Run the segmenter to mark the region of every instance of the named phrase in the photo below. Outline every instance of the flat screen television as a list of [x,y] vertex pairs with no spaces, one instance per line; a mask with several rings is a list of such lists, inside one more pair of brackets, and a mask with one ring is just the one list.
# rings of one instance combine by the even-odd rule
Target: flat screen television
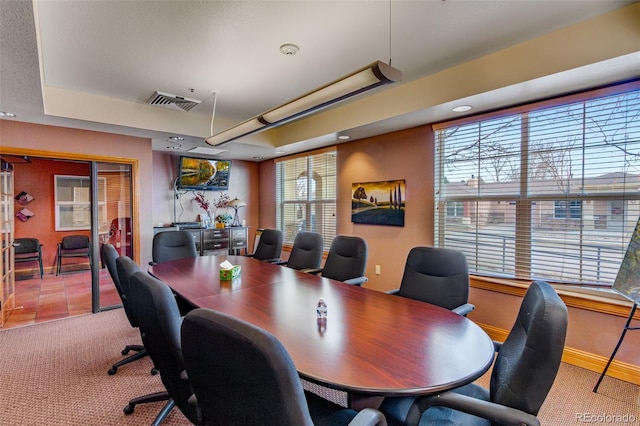
[[198,191],[207,190],[228,190],[229,184],[231,164],[231,160],[218,160],[186,156],[181,156],[179,160],[177,187],[180,190],[194,190]]

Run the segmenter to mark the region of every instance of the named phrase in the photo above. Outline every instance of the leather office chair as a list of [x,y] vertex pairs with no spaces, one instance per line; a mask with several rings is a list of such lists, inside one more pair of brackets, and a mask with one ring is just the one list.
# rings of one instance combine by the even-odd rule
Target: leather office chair
[[332,242],[323,268],[309,269],[304,270],[304,272],[313,273],[321,273],[323,277],[330,278],[350,284],[355,285],[361,285],[369,280],[364,274],[367,260],[367,245],[365,240],[359,237],[353,236],[336,236]]
[[39,240],[35,238],[16,238],[14,241],[14,245],[15,263],[37,262],[39,263],[40,277],[43,278],[42,248],[42,244],[40,244]]
[[423,425],[431,424],[450,425],[488,426],[494,424],[540,425],[536,416],[554,381],[561,361],[567,329],[567,308],[554,289],[547,282],[535,281],[528,289],[523,299],[516,321],[504,343],[496,343],[497,355],[491,375],[490,391],[473,383],[454,390],[435,395],[422,397],[388,398],[383,401],[380,407],[392,424]]
[[289,425],[293,426],[314,425],[386,425],[386,421],[380,412],[369,408],[358,412],[340,406],[304,390],[292,359],[280,341],[270,333],[251,324],[210,309],[198,308],[188,314],[182,323],[182,351],[189,379],[199,405],[203,425]]
[[[132,275],[131,280],[130,295],[135,307],[139,327],[144,345],[159,373],[166,392],[160,392],[154,395],[168,401],[152,424],[159,425],[176,405],[189,420],[195,424],[200,424],[199,417],[199,411],[197,403],[190,403],[189,399],[193,394],[186,372],[181,350],[180,331],[182,320],[174,295],[167,285],[146,273],[139,271]],[[131,414],[139,401],[131,400],[124,410],[125,414]]]
[[287,261],[274,262],[286,266],[290,268],[298,270],[319,268],[321,264],[323,251],[323,240],[322,235],[318,233],[301,231],[296,234],[290,255]]
[[[101,256],[105,264],[117,290],[121,300],[123,308],[131,326],[136,328],[137,324],[134,316],[125,294],[119,277],[116,263],[119,256],[117,251],[113,245],[107,243],[102,245],[101,250]],[[118,367],[122,366],[148,355],[143,345],[134,344],[136,345],[128,345],[121,351],[122,355],[127,355],[130,351],[134,351],[134,354],[124,359],[117,362],[108,370],[108,374],[112,375],[116,374]]]
[[407,257],[403,276],[399,289],[390,291],[389,293],[437,305],[453,311],[461,315],[466,315],[476,307],[468,302],[469,292],[469,275],[467,262],[463,253],[452,249],[427,247],[416,247],[411,249]]
[[283,238],[281,231],[276,229],[263,229],[257,246],[254,253],[247,256],[260,260],[274,262],[279,260],[281,254]]
[[62,274],[62,258],[71,258],[86,257],[88,258],[90,269],[92,266],[92,262],[91,243],[89,237],[85,235],[71,235],[63,237],[61,243],[58,243],[57,256],[57,266],[56,275]]
[[152,251],[152,264],[168,261],[189,258],[194,258],[198,256],[195,241],[193,236],[189,231],[183,230],[177,231],[166,231],[157,233],[153,238]]

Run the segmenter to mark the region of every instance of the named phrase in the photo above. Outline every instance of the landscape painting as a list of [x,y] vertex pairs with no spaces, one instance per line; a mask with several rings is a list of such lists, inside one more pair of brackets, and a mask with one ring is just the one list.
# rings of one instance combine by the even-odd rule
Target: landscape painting
[[352,183],[352,223],[365,224],[397,226],[404,226],[405,208],[405,180],[396,180],[394,181],[389,181],[358,183]]

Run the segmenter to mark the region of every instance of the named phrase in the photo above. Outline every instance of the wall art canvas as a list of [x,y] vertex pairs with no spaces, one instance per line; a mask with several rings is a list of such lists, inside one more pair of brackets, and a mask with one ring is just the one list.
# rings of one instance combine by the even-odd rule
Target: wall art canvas
[[20,204],[22,205],[26,205],[33,201],[34,197],[24,191],[21,192],[15,196],[15,200]]
[[640,218],[637,223],[621,265],[613,285],[614,289],[624,296],[628,298],[635,303],[639,303],[640,297]]
[[388,181],[357,183],[352,183],[352,223],[395,226],[404,226],[405,210],[405,200],[406,196],[405,187],[405,180],[396,180],[392,181]]
[[16,217],[21,221],[23,222],[27,222],[34,214],[33,212],[26,208],[22,208],[19,212],[16,213]]

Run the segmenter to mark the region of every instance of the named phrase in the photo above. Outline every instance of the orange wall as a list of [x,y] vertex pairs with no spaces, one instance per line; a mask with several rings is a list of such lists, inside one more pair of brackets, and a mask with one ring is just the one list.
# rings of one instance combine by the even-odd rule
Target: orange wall
[[[38,238],[43,247],[43,264],[46,270],[55,266],[57,245],[65,235],[78,234],[90,235],[90,231],[55,231],[54,175],[66,175],[89,176],[89,163],[66,162],[38,159],[32,159],[30,163],[14,163],[14,170],[15,194],[25,191],[33,196],[34,200],[25,207],[35,214],[27,222],[15,221],[15,238]],[[17,213],[23,206],[16,203],[15,208]]]
[[[407,254],[412,247],[422,245],[432,246],[433,239],[433,133],[428,125],[416,128],[337,145],[338,174],[337,233],[341,235],[356,235],[364,238],[368,245],[368,258],[366,274],[370,281],[364,286],[379,290],[388,290],[399,286]],[[405,179],[406,197],[405,227],[353,224],[351,218],[352,183],[397,180]],[[260,166],[260,227],[275,227],[275,162],[265,161]],[[381,275],[374,275],[375,265],[380,265]]]
[[0,153],[9,151],[13,149],[29,151],[40,156],[76,159],[83,156],[100,161],[114,161],[114,159],[129,159],[136,160],[138,165],[137,173],[133,176],[134,180],[138,185],[134,194],[138,198],[140,226],[139,232],[140,240],[140,258],[135,260],[143,265],[151,261],[151,252],[153,233],[153,226],[150,220],[154,183],[152,177],[152,155],[150,139],[59,127],[26,123],[9,120],[0,120]]

